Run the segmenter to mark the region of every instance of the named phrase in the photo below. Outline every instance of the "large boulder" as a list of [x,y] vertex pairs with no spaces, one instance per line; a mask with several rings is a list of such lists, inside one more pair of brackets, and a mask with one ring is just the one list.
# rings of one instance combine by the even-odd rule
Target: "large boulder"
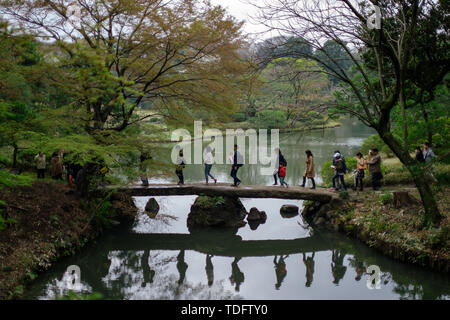
[[296,216],[299,212],[299,207],[295,205],[289,204],[285,205],[283,205],[280,209],[280,213],[282,217],[287,218]]
[[199,196],[191,207],[187,222],[188,227],[241,227],[246,225],[246,221],[243,221],[247,214],[246,209],[238,198],[230,197],[221,197]]

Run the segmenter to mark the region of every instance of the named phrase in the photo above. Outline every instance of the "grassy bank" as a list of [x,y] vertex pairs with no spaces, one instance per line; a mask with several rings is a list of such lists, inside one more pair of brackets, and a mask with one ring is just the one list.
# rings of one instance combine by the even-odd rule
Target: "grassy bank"
[[398,260],[416,264],[444,272],[450,272],[450,204],[448,200],[450,196],[450,187],[443,187],[436,193],[440,210],[444,217],[439,228],[424,228],[424,209],[420,202],[412,203],[402,206],[395,206],[393,201],[392,192],[401,191],[408,191],[415,199],[420,199],[418,192],[415,188],[406,188],[402,186],[385,187],[381,192],[373,192],[369,191],[351,195],[347,209],[342,212],[334,222],[343,232],[359,239],[368,245]]
[[88,203],[81,201],[70,187],[64,183],[51,181],[35,181],[32,185],[12,188],[0,188],[0,198],[3,202],[2,215],[8,221],[0,232],[0,299],[11,299],[20,298],[28,284],[36,278],[39,273],[49,268],[53,262],[64,256],[71,255],[85,246],[88,242],[97,237],[112,219],[129,219],[134,217],[132,199],[125,199],[123,195],[113,195],[108,199],[101,199]]

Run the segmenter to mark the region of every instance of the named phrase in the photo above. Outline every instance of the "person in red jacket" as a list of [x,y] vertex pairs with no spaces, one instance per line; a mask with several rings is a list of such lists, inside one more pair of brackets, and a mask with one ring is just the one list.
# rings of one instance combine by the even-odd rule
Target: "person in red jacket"
[[279,170],[279,174],[280,182],[281,186],[285,185],[286,187],[290,186],[285,182],[286,172],[286,166],[281,165]]

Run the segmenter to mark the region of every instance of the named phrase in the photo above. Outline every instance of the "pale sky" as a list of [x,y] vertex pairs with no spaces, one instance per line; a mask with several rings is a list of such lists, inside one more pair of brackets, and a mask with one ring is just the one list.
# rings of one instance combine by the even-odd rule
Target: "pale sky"
[[235,16],[239,20],[245,20],[245,24],[242,29],[247,33],[257,33],[266,30],[264,26],[259,25],[255,25],[253,20],[248,17],[254,15],[258,11],[254,7],[242,0],[211,0],[212,5],[220,5],[227,9],[228,14]]

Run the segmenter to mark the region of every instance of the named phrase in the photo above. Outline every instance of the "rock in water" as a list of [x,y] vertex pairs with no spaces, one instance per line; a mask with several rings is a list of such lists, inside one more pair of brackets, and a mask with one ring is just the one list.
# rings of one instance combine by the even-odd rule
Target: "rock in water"
[[247,214],[246,209],[238,198],[230,197],[221,197],[199,196],[191,207],[187,222],[188,227],[194,227],[198,226],[207,227],[241,227],[246,225],[246,221],[243,221]]
[[280,214],[284,217],[292,217],[297,215],[299,211],[299,210],[298,206],[290,204],[286,204],[288,205],[283,205],[280,209]]
[[145,210],[147,214],[149,214],[156,215],[159,211],[160,207],[155,198],[150,198],[147,203],[145,207]]
[[252,207],[247,217],[247,221],[265,220],[266,220],[267,216],[265,212],[263,211],[259,211],[256,207]]

